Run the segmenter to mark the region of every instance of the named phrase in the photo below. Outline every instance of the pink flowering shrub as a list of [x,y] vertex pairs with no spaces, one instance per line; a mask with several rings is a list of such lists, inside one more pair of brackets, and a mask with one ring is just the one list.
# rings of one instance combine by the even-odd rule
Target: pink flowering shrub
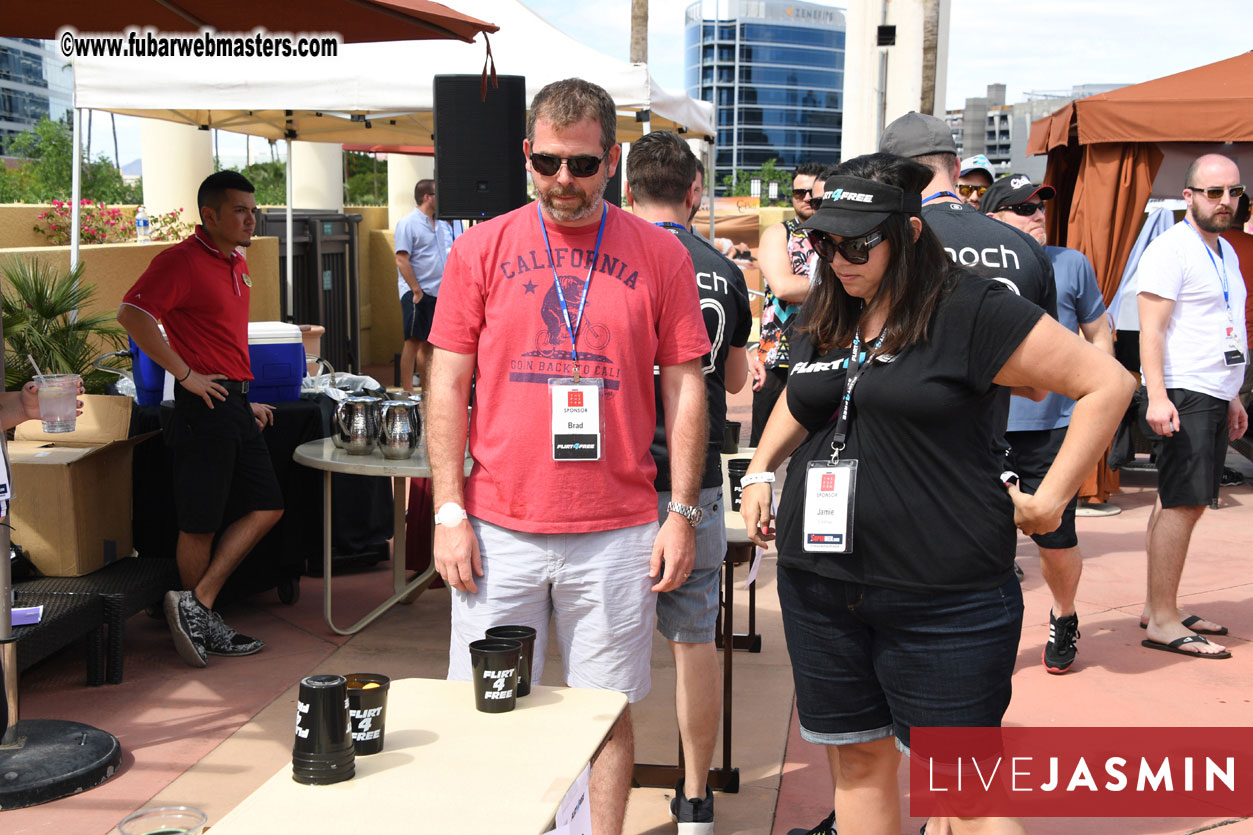
[[[135,229],[120,209],[108,208],[105,203],[84,199],[80,201],[80,239],[83,244],[111,243],[127,241],[135,237]],[[34,230],[44,236],[50,245],[65,245],[70,243],[72,216],[72,201],[53,200],[50,209],[39,214]]]

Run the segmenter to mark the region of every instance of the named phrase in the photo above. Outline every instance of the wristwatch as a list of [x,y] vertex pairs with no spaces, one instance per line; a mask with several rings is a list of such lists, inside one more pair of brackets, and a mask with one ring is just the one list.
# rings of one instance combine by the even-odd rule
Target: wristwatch
[[698,506],[689,506],[673,502],[669,502],[666,507],[667,511],[677,513],[683,517],[689,524],[693,528],[697,527],[703,518],[703,510]]
[[434,520],[436,524],[448,527],[455,527],[468,518],[466,511],[459,505],[453,502],[443,503],[434,516]]

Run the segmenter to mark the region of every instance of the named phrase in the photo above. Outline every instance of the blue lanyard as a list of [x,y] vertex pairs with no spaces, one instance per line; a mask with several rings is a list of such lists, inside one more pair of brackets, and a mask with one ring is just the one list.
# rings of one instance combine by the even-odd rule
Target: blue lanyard
[[579,382],[580,376],[578,367],[577,336],[582,321],[584,309],[594,270],[597,263],[607,216],[607,205],[604,205],[598,231],[595,249],[589,267],[578,309],[578,317],[572,326],[565,297],[556,271],[550,243],[539,202],[536,201],[537,213],[544,238],[551,270],[553,274],[554,284],[567,331],[571,339],[573,378],[575,382]]
[[950,191],[944,190],[946,191],[940,191],[932,194],[921,201],[923,205],[924,205],[931,201],[945,196],[954,198],[959,201],[962,199],[957,195]]
[[[1221,249],[1221,238],[1219,238],[1218,246],[1219,248],[1218,260],[1216,262],[1213,252],[1199,232],[1186,218],[1183,222],[1193,229],[1201,240],[1203,246],[1212,263],[1217,274],[1221,285],[1225,303],[1229,318],[1230,320],[1232,315],[1229,300],[1229,287],[1227,275],[1225,269],[1225,263]],[[1222,262],[1222,268],[1218,267],[1220,262]]]

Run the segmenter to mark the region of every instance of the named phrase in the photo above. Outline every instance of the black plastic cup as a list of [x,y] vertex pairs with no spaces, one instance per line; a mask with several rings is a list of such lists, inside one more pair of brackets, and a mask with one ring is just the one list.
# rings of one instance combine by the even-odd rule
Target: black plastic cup
[[727,464],[731,493],[731,509],[738,512],[741,508],[742,490],[740,481],[747,471],[752,459],[739,458],[727,460]]
[[522,645],[517,639],[486,638],[469,644],[471,656],[476,707],[479,711],[494,713],[508,712],[514,709],[516,705],[518,674]]
[[390,678],[381,674],[358,673],[347,676],[347,690],[352,738],[357,756],[376,754],[383,750],[386,709]]
[[328,785],[349,779],[355,774],[355,751],[351,734],[348,713],[349,709],[346,678],[339,675],[314,675],[301,680],[299,689],[293,758],[293,779],[303,784]]
[[721,452],[724,454],[736,454],[739,450],[739,440],[742,427],[741,422],[733,421],[725,421],[723,444]]
[[521,650],[518,672],[517,697],[523,697],[530,695],[534,647],[537,633],[535,629],[528,626],[516,625],[506,625],[491,628],[486,631],[486,637],[515,640],[521,644]]

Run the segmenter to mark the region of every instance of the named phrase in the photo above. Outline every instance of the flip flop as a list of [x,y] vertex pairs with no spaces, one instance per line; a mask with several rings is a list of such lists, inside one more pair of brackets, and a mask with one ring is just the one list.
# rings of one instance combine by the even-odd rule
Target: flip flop
[[1218,660],[1231,658],[1231,653],[1226,650],[1216,653],[1198,653],[1188,651],[1180,648],[1185,644],[1198,643],[1210,644],[1204,636],[1194,634],[1176,639],[1168,643],[1163,643],[1146,639],[1141,642],[1142,646],[1152,649],[1184,655],[1189,657]]
[[[1182,625],[1190,629],[1195,633],[1203,635],[1225,636],[1229,634],[1227,626],[1220,626],[1218,630],[1195,629],[1191,626],[1205,619],[1195,615],[1190,615],[1182,620]],[[1140,624],[1140,628],[1147,629],[1147,625],[1143,620]]]

